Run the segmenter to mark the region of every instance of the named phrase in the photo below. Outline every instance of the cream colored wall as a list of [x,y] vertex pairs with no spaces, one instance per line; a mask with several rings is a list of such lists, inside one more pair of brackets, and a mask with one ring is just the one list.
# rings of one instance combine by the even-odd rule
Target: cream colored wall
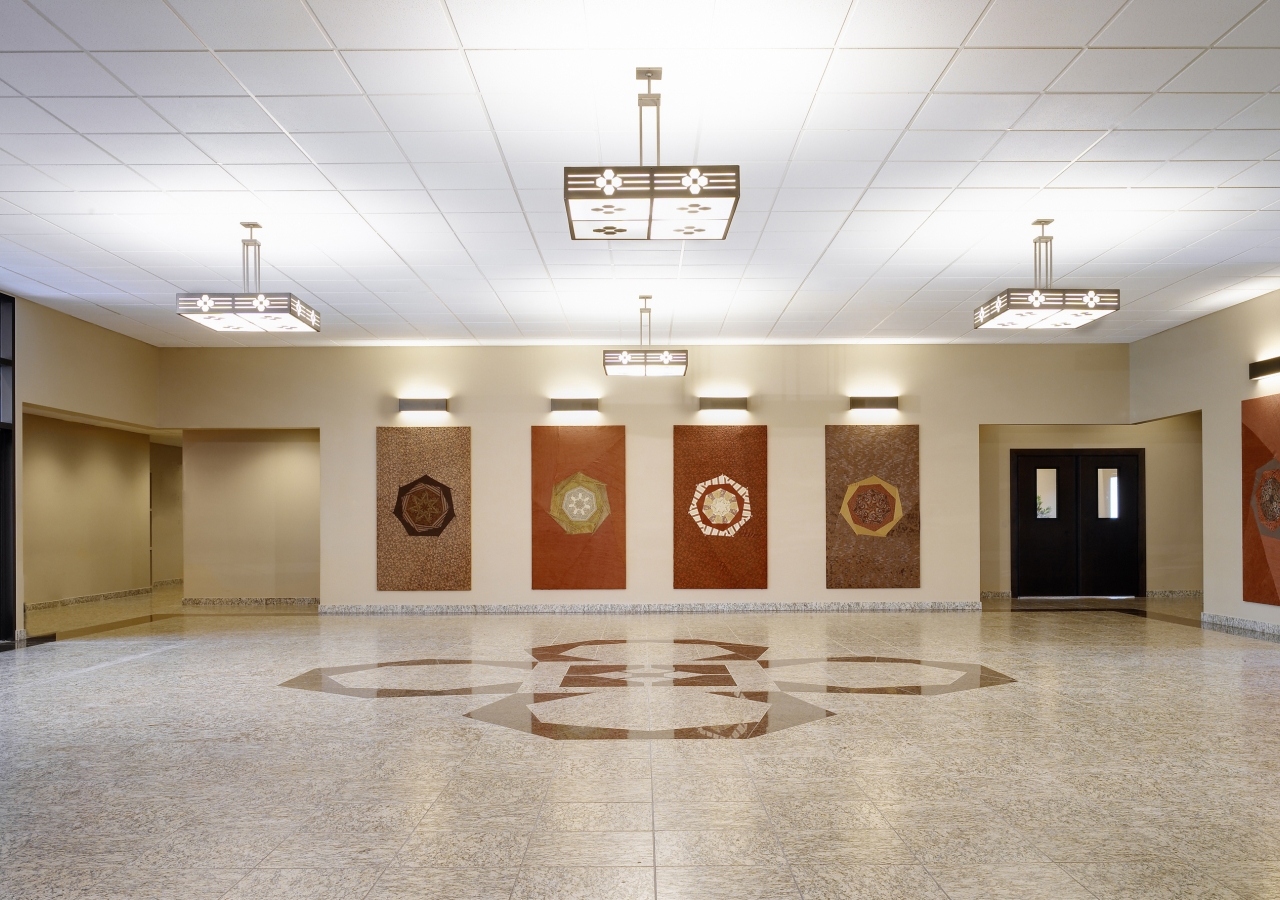
[[[16,408],[21,411],[26,404],[96,417],[111,422],[154,426],[157,416],[160,349],[19,298],[16,303],[15,344],[16,383]],[[24,628],[21,598],[26,597],[23,431],[23,416],[15,416],[16,494],[17,628]]]
[[[974,600],[979,595],[979,422],[1125,423],[1128,419],[1128,348],[1122,345],[973,346],[867,345],[694,347],[688,378],[655,380],[605,378],[598,347],[253,349],[161,349],[160,419],[167,428],[320,428],[320,595],[324,604],[694,602],[874,600]],[[455,593],[380,593],[375,590],[375,427],[408,424],[467,425],[473,427],[473,591],[464,598]],[[672,587],[672,425],[688,423],[758,423],[770,426],[770,587],[764,591],[675,591]],[[628,487],[628,589],[624,591],[532,592],[530,586],[530,425],[575,423],[627,425]],[[908,590],[829,591],[825,588],[824,424],[903,421],[922,425],[922,588]],[[451,413],[397,414],[397,396],[452,396]],[[902,411],[847,411],[849,394],[902,394]],[[750,413],[696,411],[696,396],[751,395]],[[547,397],[601,396],[601,413],[549,413]],[[193,596],[193,516],[187,512],[187,593]],[[187,446],[187,490],[194,464]]]
[[1134,418],[1142,420],[1200,409],[1203,423],[1203,484],[1204,608],[1206,612],[1280,625],[1280,607],[1247,603],[1242,599],[1241,498],[1241,400],[1280,392],[1278,379],[1248,380],[1248,363],[1280,355],[1280,292],[1275,292],[1220,311],[1132,344],[1131,392]]
[[152,579],[156,582],[183,578],[183,507],[182,495],[183,467],[183,447],[157,443],[150,443],[151,487],[151,557]]
[[22,523],[25,580],[23,602],[32,603],[147,587],[151,584],[148,544],[149,443],[146,435],[29,415],[24,415],[22,481],[27,510]]
[[984,425],[979,428],[981,501],[982,591],[1009,592],[1011,588],[1010,555],[1010,449],[1145,448],[1146,483],[1147,585],[1148,591],[1201,590],[1202,584],[1201,426],[1198,412],[1132,425]]
[[186,430],[183,435],[183,491],[184,595],[188,597],[320,597],[320,434],[316,431]]

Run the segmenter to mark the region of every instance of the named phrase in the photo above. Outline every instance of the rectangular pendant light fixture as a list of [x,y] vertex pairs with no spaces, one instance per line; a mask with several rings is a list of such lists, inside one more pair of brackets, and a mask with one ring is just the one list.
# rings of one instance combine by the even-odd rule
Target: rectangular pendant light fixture
[[177,313],[182,316],[217,331],[234,332],[317,332],[321,331],[319,313],[292,294],[267,293],[254,295],[205,293],[201,294],[178,294],[177,299]]
[[685,376],[688,364],[688,352],[684,350],[671,350],[655,351],[644,349],[640,350],[606,350],[603,354],[603,364],[606,375],[633,376]]
[[605,167],[565,167],[564,172],[564,197],[572,240],[723,240],[726,236],[740,197],[740,171],[737,165],[691,167],[687,166],[623,166]]
[[1053,289],[1053,237],[1043,233],[1053,219],[1037,219],[1031,225],[1041,228],[1041,234],[1033,238],[1034,276],[1035,286],[1031,288],[1007,289],[974,310],[974,329],[1075,329],[1115,312],[1120,306],[1120,291],[1112,289]]

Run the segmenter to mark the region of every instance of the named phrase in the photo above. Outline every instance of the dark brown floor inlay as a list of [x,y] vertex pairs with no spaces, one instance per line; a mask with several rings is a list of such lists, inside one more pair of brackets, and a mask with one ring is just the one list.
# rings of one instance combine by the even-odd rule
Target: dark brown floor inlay
[[[501,698],[464,714],[469,718],[557,740],[747,739],[837,715],[796,695],[871,694],[923,697],[1013,683],[1014,679],[978,664],[873,656],[820,656],[789,659],[762,659],[769,647],[701,639],[608,640],[604,638],[531,648],[529,660],[418,659],[313,669],[281,684],[286,687],[368,699],[502,694]],[[437,682],[436,686],[380,685],[344,683],[345,677],[395,668]],[[935,670],[934,677],[889,678],[885,673],[901,666]],[[786,680],[787,669],[795,670],[796,680]]]

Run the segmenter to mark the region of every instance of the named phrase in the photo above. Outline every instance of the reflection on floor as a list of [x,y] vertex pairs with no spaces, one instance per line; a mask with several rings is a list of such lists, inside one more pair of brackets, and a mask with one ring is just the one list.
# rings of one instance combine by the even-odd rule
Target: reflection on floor
[[[777,900],[804,898],[1280,898],[1280,726],[1274,713],[1280,682],[1280,648],[1270,643],[1117,612],[987,612],[980,613],[402,617],[188,614],[0,654],[0,897],[159,898],[470,898]],[[677,739],[676,730],[761,722],[760,694],[787,694],[827,714],[741,740]],[[475,713],[513,694],[531,694],[523,716],[562,727],[670,731],[641,740],[552,739]],[[983,668],[1001,682],[943,691]],[[851,690],[798,691],[795,686],[827,685]]]

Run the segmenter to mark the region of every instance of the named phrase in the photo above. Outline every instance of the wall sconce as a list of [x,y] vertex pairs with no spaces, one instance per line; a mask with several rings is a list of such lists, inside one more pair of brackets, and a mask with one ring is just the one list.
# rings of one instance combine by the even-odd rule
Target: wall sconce
[[855,397],[850,396],[849,401],[849,409],[899,409],[899,398],[895,396]]
[[1249,378],[1252,380],[1263,378],[1271,375],[1280,374],[1280,357],[1274,357],[1269,359],[1254,362],[1249,365]]
[[599,398],[551,398],[550,407],[551,412],[568,411],[599,411]]
[[748,402],[749,398],[745,397],[699,397],[699,410],[748,410]]
[[423,411],[449,411],[449,400],[445,398],[398,398],[398,412]]

